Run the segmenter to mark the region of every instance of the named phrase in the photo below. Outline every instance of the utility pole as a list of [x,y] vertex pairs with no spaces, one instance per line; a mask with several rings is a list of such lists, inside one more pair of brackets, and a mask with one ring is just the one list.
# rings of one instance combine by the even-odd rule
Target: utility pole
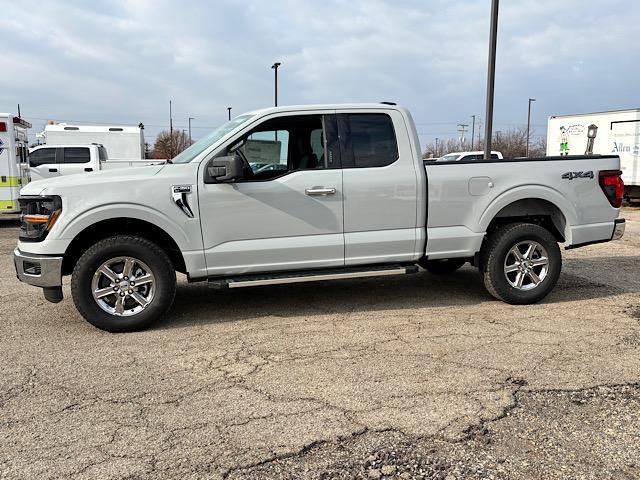
[[439,138],[437,136],[435,139],[435,155],[434,153],[435,158],[438,158],[438,142]]
[[527,128],[526,149],[526,156],[528,159],[529,155],[530,133],[531,119],[531,108],[532,102],[536,101],[537,100],[533,98],[529,98],[528,101],[528,115]]
[[195,119],[194,117],[189,117],[188,119],[189,145],[193,144],[192,143],[191,125],[191,121]]
[[491,160],[491,146],[493,122],[494,93],[495,89],[495,70],[496,58],[497,36],[499,9],[499,0],[492,0],[491,13],[491,19],[488,64],[487,87],[486,112],[485,141],[484,156],[485,160]]
[[228,113],[228,120],[231,120],[231,115],[232,107],[227,107]]
[[466,129],[468,126],[468,124],[458,124],[458,131],[460,134],[460,140],[461,146],[464,150],[464,146]]
[[279,62],[275,62],[270,68],[274,69],[275,81],[274,87],[275,89],[275,93],[274,98],[275,96],[275,103],[274,101],[276,108],[278,105],[278,69],[281,65],[281,63]]
[[173,159],[173,134],[172,113],[172,102],[170,99],[169,104],[170,124],[170,129],[169,150],[169,159]]
[[472,120],[471,139],[471,151],[475,150],[474,149],[475,130],[476,116],[477,115],[472,115]]

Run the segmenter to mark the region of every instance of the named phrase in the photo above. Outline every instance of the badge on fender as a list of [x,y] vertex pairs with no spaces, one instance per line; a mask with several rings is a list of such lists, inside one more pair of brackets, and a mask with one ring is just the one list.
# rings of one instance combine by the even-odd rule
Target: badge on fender
[[172,185],[172,197],[174,202],[189,218],[193,218],[194,214],[188,202],[187,197],[188,194],[192,193],[192,185]]

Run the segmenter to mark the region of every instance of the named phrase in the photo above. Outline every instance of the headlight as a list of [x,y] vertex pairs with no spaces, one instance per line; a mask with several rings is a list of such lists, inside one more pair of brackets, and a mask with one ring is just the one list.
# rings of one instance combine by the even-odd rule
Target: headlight
[[20,197],[19,202],[21,210],[21,228],[19,237],[21,241],[34,242],[42,241],[53,227],[62,211],[62,202],[60,196],[48,196],[46,197]]

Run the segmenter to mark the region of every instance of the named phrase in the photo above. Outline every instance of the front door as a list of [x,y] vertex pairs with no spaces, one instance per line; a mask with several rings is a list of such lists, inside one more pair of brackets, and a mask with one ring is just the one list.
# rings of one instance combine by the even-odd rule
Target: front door
[[57,162],[57,148],[53,147],[45,147],[32,151],[29,155],[29,165],[30,175],[32,180],[38,180],[60,176],[59,165]]
[[205,184],[202,179],[205,161],[200,169],[199,206],[208,275],[229,275],[246,273],[344,266],[344,258],[342,172],[339,163],[339,154],[334,115],[309,115],[285,115],[267,119],[229,147],[222,155],[235,154],[241,156],[245,164],[245,179],[234,183]]

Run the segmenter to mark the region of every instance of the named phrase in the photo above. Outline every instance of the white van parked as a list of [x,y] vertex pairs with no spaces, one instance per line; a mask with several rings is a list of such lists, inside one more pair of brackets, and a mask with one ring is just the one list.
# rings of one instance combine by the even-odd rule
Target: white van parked
[[27,149],[28,145],[27,129],[31,128],[31,124],[18,117],[8,113],[0,113],[0,213],[17,213],[21,211],[18,202],[20,188],[29,182],[29,174],[27,161],[28,153]]
[[153,160],[133,159],[125,160],[109,159],[106,149],[103,145],[96,144],[76,145],[53,145],[47,144],[29,149],[29,167],[32,180],[38,180],[67,175],[113,169],[119,169],[137,166],[144,166],[164,163],[164,160]]
[[[640,202],[640,109],[630,109],[628,110],[612,111],[560,116],[551,116],[548,121],[547,156],[567,155],[584,155],[591,142],[591,153],[606,155],[612,154],[620,156],[622,176],[625,186],[625,195],[629,201]],[[590,131],[594,138],[590,140],[589,135]]]

